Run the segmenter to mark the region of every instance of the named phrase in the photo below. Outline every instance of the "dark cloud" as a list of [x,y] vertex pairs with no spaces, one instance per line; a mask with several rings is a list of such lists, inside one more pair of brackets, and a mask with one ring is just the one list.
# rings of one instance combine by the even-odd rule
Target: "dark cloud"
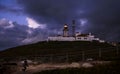
[[62,29],[64,24],[66,23],[70,24],[68,25],[70,26],[72,22],[70,22],[74,19],[76,20],[76,24],[77,28],[76,28],[79,32],[79,30],[85,33],[91,32],[96,35],[96,36],[109,41],[120,41],[120,28],[119,30],[120,26],[120,1],[118,0],[16,0],[20,6],[11,7],[6,5],[1,4],[1,0],[0,1],[0,12],[17,13],[22,13],[27,16],[31,19],[42,25],[42,26],[45,25],[46,27],[45,29],[37,28],[31,28],[28,26],[18,24],[14,22],[15,23],[10,23],[10,21],[5,19],[0,20],[0,49],[4,49],[15,46],[23,44],[36,42],[38,41],[47,39],[48,34],[49,35],[62,34]]
[[28,29],[27,26],[24,26],[13,23],[5,19],[1,19],[0,22],[0,50],[3,49],[4,49],[15,46],[20,45],[22,40],[26,38],[26,33],[27,35],[26,29]]
[[106,40],[116,41],[120,41],[119,36],[120,38],[120,33],[119,35],[120,29],[119,30],[120,26],[120,20],[119,22],[120,18],[119,19],[120,15],[120,4],[119,6],[120,1],[118,0],[112,1],[114,0],[109,0],[105,1],[98,1],[98,4],[96,8],[93,12],[88,15],[87,16],[87,17],[90,21],[92,24],[91,23],[88,29],[87,27],[87,31],[91,31],[95,33],[100,37]]
[[4,6],[0,4],[0,10],[3,10],[5,7]]
[[[79,4],[81,4],[81,1],[79,0],[75,0],[73,3],[73,0],[66,1],[64,0],[35,0],[37,1],[30,0],[29,2],[26,0],[19,0],[19,2],[23,4],[25,7],[26,13],[27,13],[35,19],[40,22],[46,23],[46,21],[49,26],[48,28],[53,29],[55,29],[57,27],[63,27],[61,26],[65,23],[68,23],[70,21],[74,18],[77,17],[76,13],[77,9],[80,9]],[[55,24],[57,25],[54,25]]]
[[22,8],[23,7],[17,6],[8,6],[0,3],[0,11],[7,12],[18,13],[16,14],[21,13],[23,13],[24,12]]
[[32,43],[37,42],[45,39],[43,38],[45,37],[42,37],[44,33],[44,31],[43,31],[39,28],[33,29],[28,27],[28,26],[17,24],[16,22],[12,22],[8,20],[4,19],[1,19],[0,22],[0,50],[6,49],[7,48],[14,47],[20,45]]
[[[77,25],[80,25],[79,20],[82,19],[87,19],[89,21],[85,27],[83,32],[92,32],[94,33],[101,38],[108,40],[115,41],[120,41],[119,36],[120,38],[120,33],[119,35],[120,29],[119,31],[120,25],[119,27],[120,23],[120,5],[119,6],[120,1],[118,0],[34,0],[18,0],[18,3],[24,6],[24,9],[29,16],[34,17],[34,19],[38,21],[38,22],[47,23],[48,28],[49,30],[53,30],[55,29],[60,30],[65,22],[70,24],[72,19],[75,19],[77,21]],[[83,28],[78,26],[79,30],[80,29]]]

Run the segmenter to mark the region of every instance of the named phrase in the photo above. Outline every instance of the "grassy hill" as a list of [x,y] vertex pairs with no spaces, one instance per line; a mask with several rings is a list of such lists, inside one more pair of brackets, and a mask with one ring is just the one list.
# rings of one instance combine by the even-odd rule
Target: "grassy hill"
[[100,56],[99,53],[100,50],[102,54],[102,56],[105,56],[109,58],[116,57],[116,47],[111,45],[107,43],[91,42],[84,42],[80,41],[82,42],[77,41],[71,42],[64,41],[60,42],[56,41],[55,42],[49,41],[51,42],[47,42],[43,41],[45,42],[40,42],[33,44],[25,45],[12,48],[0,52],[0,57],[12,57],[27,56],[32,56],[43,55],[41,56],[50,55],[56,56],[59,55],[67,55],[65,54],[71,55],[75,55],[75,56],[77,55],[82,56],[84,51],[85,55],[85,57],[96,57]]

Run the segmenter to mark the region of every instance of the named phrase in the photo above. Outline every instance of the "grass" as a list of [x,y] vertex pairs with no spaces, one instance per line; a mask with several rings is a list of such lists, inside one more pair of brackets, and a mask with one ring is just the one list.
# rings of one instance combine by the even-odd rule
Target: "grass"
[[116,57],[116,47],[113,46],[107,43],[92,42],[76,41],[71,42],[63,41],[59,42],[57,41],[51,42],[53,41],[49,42],[47,42],[43,41],[45,42],[40,42],[33,44],[25,45],[12,48],[0,52],[0,56],[1,58],[6,57],[13,57],[13,58],[17,57],[21,57],[21,56],[25,57],[30,56],[31,59],[31,56],[44,56],[48,55],[49,56],[51,55],[56,57],[57,56],[62,55],[64,57],[68,54],[71,59],[69,60],[77,60],[82,59],[82,53],[84,50],[85,54],[85,58],[87,58],[91,57],[96,59],[96,58],[98,59],[99,58],[98,55],[99,49],[101,49],[101,51],[106,51],[105,52],[101,52],[102,54],[102,55],[101,59],[105,59],[107,60],[111,59],[115,59],[119,57]]
[[120,70],[118,69],[120,69],[120,65],[119,61],[117,62],[113,62],[109,64],[99,65],[97,65],[91,68],[71,68],[63,69],[49,70],[35,73],[33,74],[120,74]]

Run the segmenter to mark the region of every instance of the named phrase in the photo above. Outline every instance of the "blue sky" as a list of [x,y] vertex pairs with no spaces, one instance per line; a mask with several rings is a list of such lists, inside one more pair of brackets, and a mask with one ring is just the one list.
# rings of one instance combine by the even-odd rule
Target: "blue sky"
[[[0,2],[1,5],[3,5],[6,8],[0,11],[0,19],[5,18],[12,21],[18,22],[19,24],[23,24],[24,25],[27,24],[27,21],[25,20],[26,19],[26,15],[22,12],[23,9],[22,9],[22,6],[19,5],[19,4],[16,2],[16,0],[2,0]],[[21,9],[21,12],[17,12],[17,10],[20,10]],[[16,11],[15,11],[16,10]],[[16,13],[17,12],[17,13]]]

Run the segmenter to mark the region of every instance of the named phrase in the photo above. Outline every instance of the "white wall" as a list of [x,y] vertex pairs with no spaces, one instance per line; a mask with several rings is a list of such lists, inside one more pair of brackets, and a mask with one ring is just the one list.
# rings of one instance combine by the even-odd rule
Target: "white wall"
[[64,37],[60,36],[62,37],[48,37],[48,40],[51,41],[75,41],[75,38],[73,37]]
[[98,39],[100,38],[94,38],[94,36],[86,37],[75,37],[77,38],[73,37],[65,37],[60,36],[56,37],[48,37],[48,41],[91,41],[95,40],[101,42],[102,43],[106,42],[103,40]]

